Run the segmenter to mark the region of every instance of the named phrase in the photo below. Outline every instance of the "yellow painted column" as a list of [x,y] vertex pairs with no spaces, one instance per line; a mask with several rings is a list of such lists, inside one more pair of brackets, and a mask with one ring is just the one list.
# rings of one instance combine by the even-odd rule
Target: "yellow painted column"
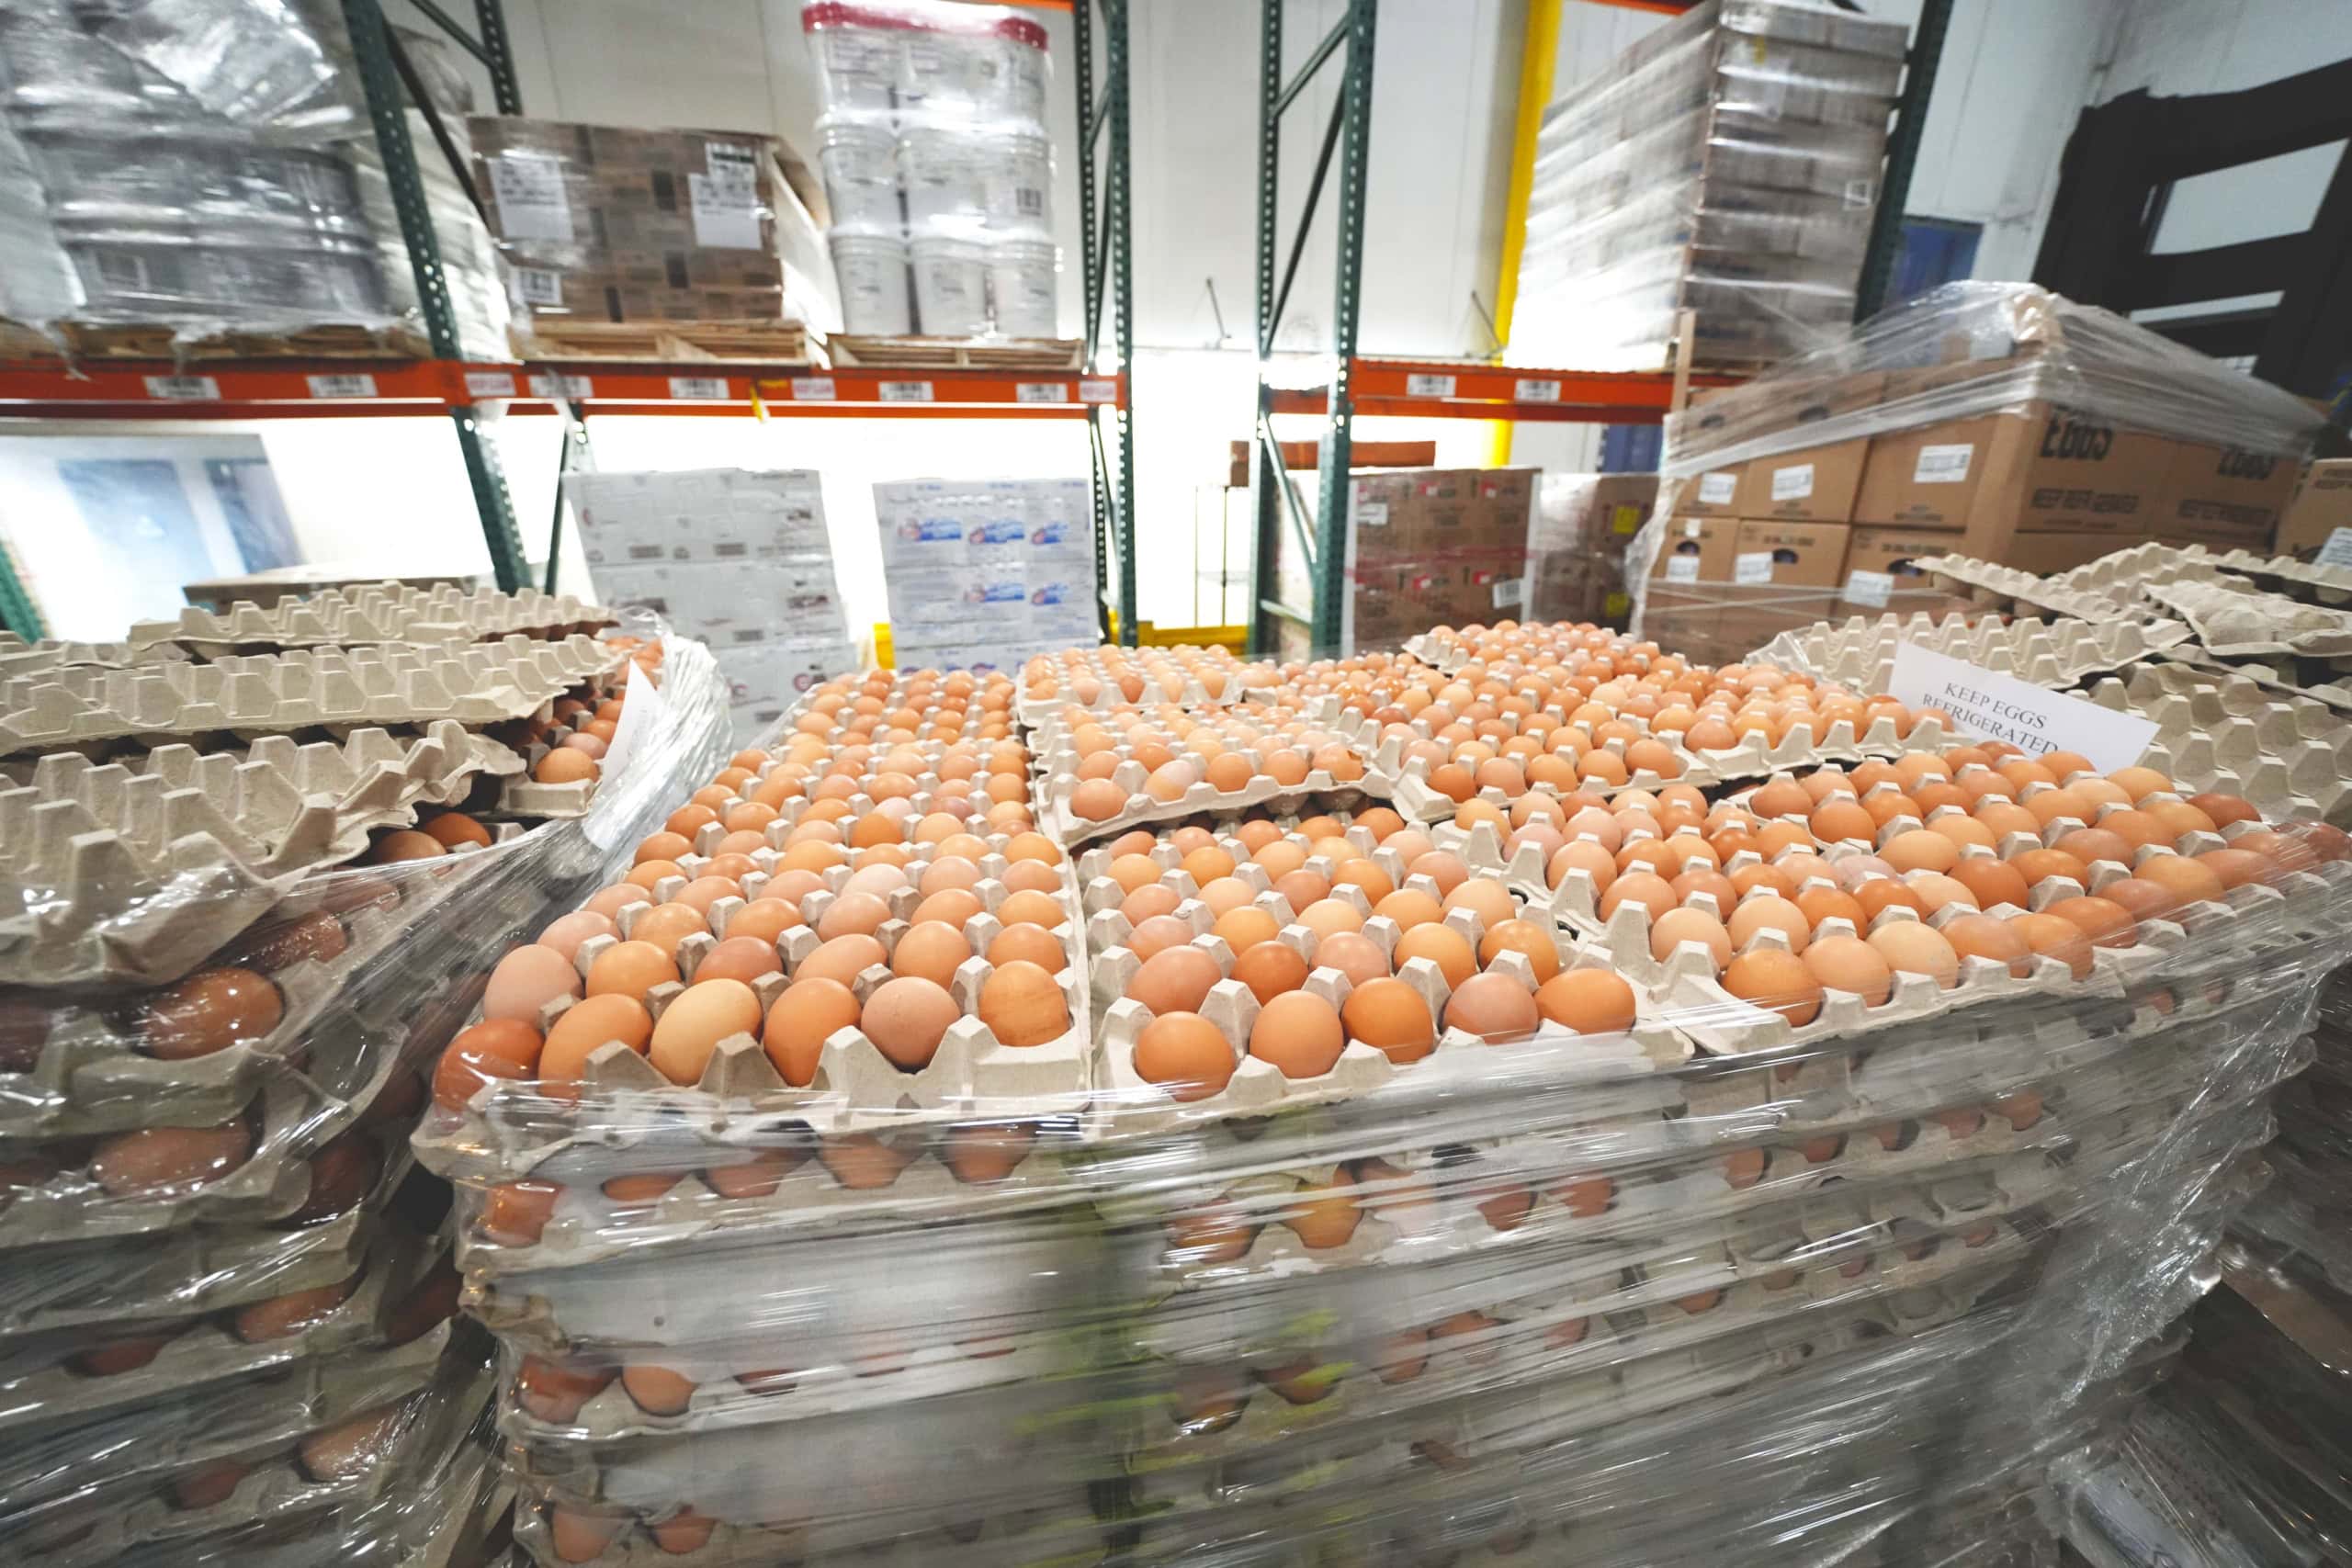
[[[1510,335],[1540,126],[1552,92],[1564,0],[1528,0],[1521,50],[1512,154],[1493,313],[1497,336],[1507,344]],[[1490,424],[1489,466],[1505,466],[1510,461],[1514,423],[1498,420]]]

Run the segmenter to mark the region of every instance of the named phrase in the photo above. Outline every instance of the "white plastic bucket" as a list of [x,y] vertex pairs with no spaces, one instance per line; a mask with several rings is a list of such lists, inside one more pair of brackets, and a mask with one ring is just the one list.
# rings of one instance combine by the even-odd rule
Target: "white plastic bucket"
[[828,237],[840,291],[845,332],[858,335],[907,335],[912,329],[909,276],[909,246],[895,234],[835,230]]
[[846,228],[892,230],[901,222],[896,133],[885,120],[829,115],[819,122],[820,163],[833,224]]
[[823,100],[828,108],[886,112],[891,109],[905,62],[901,28],[866,24],[851,7],[819,5],[804,8],[803,25],[819,64]]
[[988,247],[988,274],[996,333],[1005,337],[1052,338],[1057,335],[1058,318],[1057,279],[1060,251],[1049,242],[1032,240],[1002,240]]
[[987,288],[988,252],[980,243],[967,240],[937,235],[917,238],[909,245],[916,310],[921,331],[928,336],[975,337],[986,334],[989,329]]
[[969,125],[907,124],[898,133],[898,162],[906,200],[908,224],[914,232],[939,231],[975,233],[986,227],[989,153]]
[[1052,150],[1048,138],[1031,130],[1004,127],[987,131],[978,139],[985,161],[983,180],[986,223],[990,231],[1040,233],[1051,231]]
[[900,30],[901,63],[897,96],[900,108],[967,117],[994,111],[1003,96],[1008,62],[1004,44],[987,25],[970,26],[963,17],[954,15],[933,25],[919,24]]

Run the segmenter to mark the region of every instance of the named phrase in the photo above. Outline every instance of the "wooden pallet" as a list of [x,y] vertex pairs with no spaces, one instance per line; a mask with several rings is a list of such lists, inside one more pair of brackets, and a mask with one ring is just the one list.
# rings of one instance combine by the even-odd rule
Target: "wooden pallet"
[[322,324],[289,332],[223,332],[195,340],[179,338],[170,323],[91,325],[64,321],[58,326],[71,355],[85,358],[211,359],[218,358],[413,358],[430,355],[430,343],[421,332],[403,324],[379,327],[347,324]]
[[1080,367],[1083,345],[1077,340],[971,340],[913,336],[867,336],[835,333],[827,338],[827,350],[836,367],[974,368],[1016,370],[1073,370]]
[[542,318],[515,332],[517,355],[527,359],[544,361],[738,361],[768,364],[806,364],[809,358],[807,330],[798,322],[764,321],[622,322],[572,321]]

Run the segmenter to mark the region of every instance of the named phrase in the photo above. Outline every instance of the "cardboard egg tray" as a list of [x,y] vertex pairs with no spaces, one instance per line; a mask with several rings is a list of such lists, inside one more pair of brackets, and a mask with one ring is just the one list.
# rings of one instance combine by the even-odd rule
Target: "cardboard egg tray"
[[2215,583],[2233,577],[2249,580],[2257,588],[2328,607],[2352,605],[2352,570],[2236,548],[2217,554],[2197,545],[2178,546],[2152,542],[2114,552],[2064,573],[2056,581],[2072,588],[2087,589],[2119,600],[2155,586],[2182,581]]
[[2052,618],[2070,617],[2093,622],[2120,618],[2156,619],[2136,594],[2127,592],[2121,599],[2091,588],[2068,586],[2065,578],[2045,577],[1987,560],[1956,554],[1919,558],[1913,564],[1933,579],[1938,589],[1970,601],[1978,609]]
[[136,649],[128,642],[80,642],[48,639],[28,642],[12,632],[0,631],[0,679],[74,666],[119,668],[187,660],[187,651],[169,643]]
[[478,773],[520,761],[497,744],[443,722],[414,737],[363,728],[341,741],[298,745],[286,736],[263,738],[245,757],[168,745],[132,763],[95,764],[73,751],[44,756],[15,788],[0,787],[0,878],[20,890],[18,911],[0,919],[0,981],[43,986],[101,978],[154,981],[174,978],[284,896],[300,873],[359,855],[372,829],[414,822],[418,805],[463,795]]
[[2208,581],[2186,580],[2143,585],[2143,592],[2187,620],[2205,651],[2221,659],[2288,658],[2325,660],[2335,668],[2352,668],[2352,612],[2304,604],[2279,594],[2263,592],[2244,579],[2222,577]]
[[1778,636],[1756,656],[1867,694],[1886,691],[1898,642],[1908,642],[1986,669],[2052,689],[2063,689],[2090,674],[2121,668],[2156,650],[2183,644],[2190,635],[2187,626],[2121,620],[2102,621],[1980,618],[1973,623],[1957,614],[1937,622],[1922,612],[1906,618],[1890,615],[1871,622],[1858,617],[1840,624],[1826,622]]
[[2352,608],[2352,569],[2315,561],[2307,563],[2290,556],[2260,554],[2235,547],[2214,558],[2214,566],[2221,570],[2246,577],[2263,590],[2332,608]]
[[1220,791],[1201,778],[1176,799],[1164,801],[1146,793],[1147,770],[1118,748],[1123,758],[1109,778],[1128,796],[1125,807],[1108,819],[1083,818],[1069,807],[1070,797],[1077,786],[1075,754],[1064,750],[1042,756],[1035,802],[1039,828],[1062,844],[1074,846],[1127,831],[1201,815],[1232,815],[1258,807],[1282,811],[1311,799],[1344,805],[1369,800],[1388,802],[1399,785],[1378,761],[1367,761],[1360,779],[1337,781],[1328,769],[1311,768],[1298,784],[1286,785],[1258,771],[1265,752],[1251,747],[1238,751],[1252,767],[1253,776],[1239,791]]
[[[63,1419],[143,1403],[201,1384],[247,1376],[305,1359],[367,1345],[381,1338],[401,1299],[423,1279],[440,1246],[435,1241],[390,1229],[371,1245],[350,1294],[293,1334],[257,1341],[242,1337],[234,1325],[237,1314],[152,1325],[151,1333],[174,1336],[143,1365],[108,1376],[79,1372],[69,1364],[74,1356],[123,1336],[78,1329],[0,1341],[0,1430],[13,1433]],[[447,1337],[445,1327],[411,1343],[419,1346]],[[437,1341],[424,1355],[428,1361],[441,1349]]]
[[[599,1553],[584,1561],[594,1568],[763,1568],[784,1561],[803,1568],[1091,1568],[1118,1559],[1121,1543],[1134,1529],[1097,1517],[1086,1487],[1071,1483],[1048,1504],[1031,1497],[987,1500],[959,1517],[944,1518],[938,1508],[866,1524],[854,1533],[838,1521],[718,1522],[662,1540],[657,1534],[670,1519],[691,1517],[669,1508],[647,1508],[615,1520],[613,1536]],[[523,1549],[516,1561],[569,1568],[573,1559],[556,1549],[548,1518],[537,1506],[517,1508],[514,1537]]]
[[[1164,673],[1134,662],[1132,690],[1110,673],[1098,650],[1078,665],[1056,661],[1050,673],[1057,688],[1053,695],[1033,695],[1026,668],[1015,676],[1016,711],[1023,727],[1037,728],[1073,707],[1098,714],[1113,712],[1124,705],[1167,702],[1185,708],[1201,709],[1236,701],[1253,676],[1263,672],[1263,666],[1242,662],[1220,644],[1204,650],[1187,645],[1182,648],[1148,650],[1152,654],[1210,653],[1217,657],[1223,679],[1215,692],[1197,677],[1184,676],[1171,658]],[[1080,701],[1074,686],[1082,678],[1101,682],[1090,701]]]
[[502,778],[495,799],[484,810],[489,815],[549,819],[573,818],[586,815],[602,778],[596,776],[568,784],[539,783],[535,773],[541,761],[568,737],[580,732],[566,725],[550,728],[545,738],[530,741],[514,769]]
[[2180,663],[2146,663],[2100,680],[2088,694],[2089,699],[2113,710],[2138,714],[2159,727],[2141,761],[2191,792],[2235,795],[2248,801],[2269,821],[2322,821],[2341,827],[2352,823],[2352,724],[2324,704],[2275,693],[2241,677],[2218,675]]
[[2223,660],[2193,644],[2158,651],[2154,661],[2181,664],[2212,677],[2233,676],[2246,680],[2262,689],[2318,703],[2339,714],[2352,714],[2352,672],[2337,668],[2337,661],[2282,656]]
[[498,643],[304,651],[224,658],[208,664],[174,664],[131,670],[68,669],[0,681],[0,754],[53,750],[107,740],[168,741],[219,731],[254,734],[381,725],[424,725],[446,718],[477,726],[526,716],[573,687],[610,675],[628,660],[624,649],[582,635],[548,643],[517,636]]
[[[278,1519],[363,1506],[397,1487],[412,1485],[463,1437],[491,1393],[488,1375],[477,1367],[468,1376],[442,1378],[435,1386],[408,1395],[396,1411],[379,1406],[397,1426],[347,1474],[314,1478],[306,1469],[298,1438],[277,1438],[187,1468],[180,1475],[197,1476],[213,1465],[232,1461],[250,1467],[227,1496],[207,1506],[184,1507],[167,1492],[178,1477],[167,1472],[141,1479],[143,1495],[118,1495],[119,1488],[102,1485],[35,1528],[37,1540],[70,1537],[52,1549],[35,1548],[42,1563],[66,1568],[117,1562],[128,1554],[179,1544],[192,1553],[204,1551],[202,1538],[237,1529],[265,1518]],[[321,1434],[375,1412],[363,1412],[311,1428]]]
[[207,658],[237,651],[396,644],[473,643],[515,635],[558,637],[612,626],[615,613],[568,595],[549,595],[528,587],[512,594],[493,590],[461,590],[451,584],[418,589],[388,582],[318,592],[281,600],[267,609],[250,602],[235,602],[225,614],[195,605],[181,609],[174,619],[133,623],[127,642],[135,650],[173,644]]

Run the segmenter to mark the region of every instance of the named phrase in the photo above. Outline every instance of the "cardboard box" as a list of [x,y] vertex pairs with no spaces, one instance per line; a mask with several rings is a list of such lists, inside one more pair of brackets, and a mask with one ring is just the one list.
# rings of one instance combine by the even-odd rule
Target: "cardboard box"
[[2352,528],[2352,457],[2313,461],[2304,470],[2297,489],[2278,528],[2271,547],[2276,552],[2309,559],[2325,545],[2337,528]]
[[1685,585],[1728,582],[1731,579],[1733,552],[1738,525],[1735,520],[1702,517],[1668,519],[1663,525],[1664,538],[1651,572],[1653,599],[1660,592],[1680,598],[1691,597]]
[[1725,589],[1716,635],[1727,657],[1737,658],[1781,632],[1832,616],[1842,584],[1851,529],[1847,525],[1797,520],[1741,520],[1733,539],[1732,581]]
[[1936,592],[1915,564],[1917,558],[1950,553],[1957,542],[1951,534],[1934,530],[1857,525],[1851,528],[1838,595],[1829,614],[1836,618],[1911,613],[1922,609],[1937,615],[1965,602]]
[[[1353,647],[1387,646],[1440,624],[1489,623],[1523,615],[1529,530],[1541,469],[1371,469],[1351,475],[1349,489],[1349,589],[1342,606],[1340,638]],[[1305,611],[1312,603],[1313,579],[1286,515],[1274,530],[1274,580],[1281,601]],[[1301,485],[1301,499],[1311,524],[1317,502],[1310,485]]]
[[[1351,469],[1384,468],[1430,468],[1436,465],[1436,442],[1430,441],[1351,441],[1350,465]],[[1286,442],[1279,443],[1283,467],[1292,472],[1319,469],[1319,441]],[[1230,443],[1228,485],[1246,488],[1253,481],[1252,441],[1236,439]]]
[[1999,558],[2001,564],[2043,576],[2061,572],[2123,548],[2132,543],[2108,534],[2018,534],[2010,540]]
[[1659,480],[1656,474],[1545,474],[1529,538],[1532,550],[1580,549],[1589,552],[1621,551],[1655,507]]
[[2150,529],[2155,537],[2261,548],[2268,547],[2301,478],[2294,457],[2196,442],[2177,443],[2163,502]]
[[1733,513],[1747,518],[1771,517],[1841,523],[1849,519],[1871,438],[1865,434],[1805,445],[1803,434],[1809,426],[1833,430],[1882,401],[1886,377],[1874,373],[1811,381],[1789,387],[1769,419],[1747,418],[1738,434],[1740,439],[1769,437],[1788,442],[1791,449],[1753,458],[1741,467],[1732,502]]

